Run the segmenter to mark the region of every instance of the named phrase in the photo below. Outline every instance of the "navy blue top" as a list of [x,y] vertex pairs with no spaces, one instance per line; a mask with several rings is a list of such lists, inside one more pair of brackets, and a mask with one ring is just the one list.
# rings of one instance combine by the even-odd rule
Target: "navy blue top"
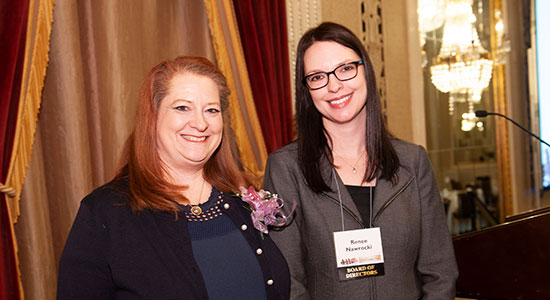
[[184,206],[185,214],[189,222],[188,227],[192,243],[193,255],[203,276],[209,299],[244,299],[257,300],[266,299],[265,284],[261,268],[252,249],[239,229],[229,216],[223,213],[220,208],[224,203],[222,193],[213,188],[208,201],[200,206],[203,212],[198,216],[189,214],[190,206]]

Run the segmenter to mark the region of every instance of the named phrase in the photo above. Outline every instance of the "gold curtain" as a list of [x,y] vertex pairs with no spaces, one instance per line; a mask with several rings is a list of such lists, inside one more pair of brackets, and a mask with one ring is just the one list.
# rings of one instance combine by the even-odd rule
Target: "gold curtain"
[[[39,109],[40,109],[42,89],[48,61],[49,41],[51,30],[54,0],[30,0],[25,45],[25,55],[21,86],[21,91],[12,153],[10,160],[6,183],[10,190],[7,206],[9,215],[15,253],[18,251],[18,245],[13,224],[17,222],[20,212],[19,202],[24,179],[31,156],[31,147],[33,143]],[[23,291],[20,274],[19,265],[17,269],[20,294],[20,298],[23,299]],[[19,261],[16,255],[16,265]]]
[[256,184],[260,185],[267,157],[267,152],[256,111],[251,89],[245,60],[234,11],[232,0],[205,0],[212,40],[217,59],[218,66],[228,80],[228,84],[232,92],[230,99],[230,111],[236,143],[244,169],[256,178]]
[[44,84],[41,109],[30,163],[20,200],[21,214],[15,228],[16,237],[19,245],[19,259],[24,292],[27,299],[53,300],[56,296],[57,274],[58,263],[66,238],[82,197],[109,179],[116,167],[122,146],[134,124],[135,110],[140,84],[147,71],[161,60],[173,58],[180,55],[199,55],[215,60],[208,28],[208,21],[203,0],[165,0],[161,1],[107,0],[56,0],[53,16],[49,63]]
[[12,200],[8,205],[10,209],[10,215],[14,224],[19,216],[19,200],[27,166],[29,162],[31,154],[31,148],[36,128],[36,123],[40,106],[43,83],[48,62],[49,41],[53,12],[54,0],[31,0],[29,3],[29,10],[28,27],[26,41],[25,58],[22,79],[21,92],[13,150],[10,162],[10,166],[7,177],[6,184],[15,190],[14,196]]

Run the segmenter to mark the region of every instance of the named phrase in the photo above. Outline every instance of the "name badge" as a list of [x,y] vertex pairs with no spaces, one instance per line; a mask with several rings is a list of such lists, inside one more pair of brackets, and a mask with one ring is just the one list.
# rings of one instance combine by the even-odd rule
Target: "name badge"
[[371,228],[337,232],[333,232],[336,255],[336,263],[340,281],[345,281],[367,277],[384,275],[384,263],[380,229],[380,227],[375,228]]

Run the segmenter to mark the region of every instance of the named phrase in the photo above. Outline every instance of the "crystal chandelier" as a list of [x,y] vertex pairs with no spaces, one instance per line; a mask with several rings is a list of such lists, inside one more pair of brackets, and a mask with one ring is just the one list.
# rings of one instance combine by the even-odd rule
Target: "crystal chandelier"
[[450,93],[449,102],[449,114],[453,115],[456,102],[468,102],[468,111],[473,113],[473,106],[481,100],[481,93],[489,84],[492,74],[493,61],[489,59],[489,53],[481,46],[477,32],[474,26],[475,16],[472,11],[471,2],[467,0],[450,0],[447,4],[445,14],[446,18],[441,49],[435,63],[430,69],[432,74],[431,79],[436,88],[444,93]]
[[445,20],[445,7],[448,0],[418,0],[418,6],[417,10],[420,35],[421,46],[425,45],[426,38],[426,34],[439,28],[442,26]]

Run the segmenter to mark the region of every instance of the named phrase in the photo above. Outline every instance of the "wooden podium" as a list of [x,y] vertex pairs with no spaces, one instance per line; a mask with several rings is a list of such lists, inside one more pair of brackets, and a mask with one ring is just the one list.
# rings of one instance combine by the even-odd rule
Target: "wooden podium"
[[459,271],[459,277],[457,281],[457,296],[462,297],[487,300],[526,299],[524,300],[550,299],[550,208],[530,212],[515,218],[514,220],[478,231],[457,236],[453,238],[454,245]]

